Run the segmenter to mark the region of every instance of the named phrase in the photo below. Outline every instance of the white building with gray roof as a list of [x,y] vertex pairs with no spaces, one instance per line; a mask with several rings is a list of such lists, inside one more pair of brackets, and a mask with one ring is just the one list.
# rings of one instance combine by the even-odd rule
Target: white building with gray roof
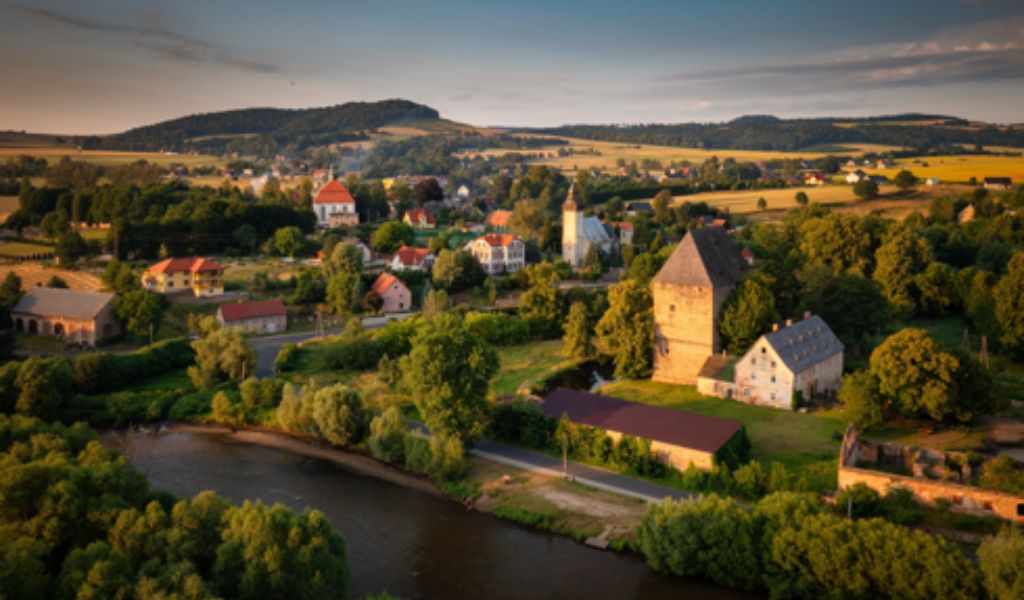
[[114,301],[117,295],[113,293],[37,287],[24,292],[11,311],[11,318],[15,331],[57,337],[66,341],[94,346],[98,340],[121,333],[121,326],[114,313]]
[[842,378],[844,345],[819,316],[805,315],[804,319],[797,322],[787,320],[784,324],[773,326],[773,332],[762,335],[746,353],[735,363],[735,384],[732,391],[734,399],[748,403],[786,409],[796,409],[800,399],[807,400],[820,396],[830,396],[838,390]]

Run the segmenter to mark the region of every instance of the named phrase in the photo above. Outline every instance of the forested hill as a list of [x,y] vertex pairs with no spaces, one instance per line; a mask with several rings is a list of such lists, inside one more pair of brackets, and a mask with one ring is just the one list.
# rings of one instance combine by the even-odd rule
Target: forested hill
[[727,123],[697,123],[618,125],[574,125],[530,130],[531,132],[607,141],[656,144],[711,149],[735,149],[797,151],[820,147],[860,143],[886,144],[914,149],[924,149],[953,144],[973,144],[1005,146],[1024,146],[1024,128],[971,122],[959,118],[939,115],[907,114],[865,118],[782,119],[768,115],[743,116]]
[[353,102],[329,107],[298,109],[253,108],[192,115],[133,129],[111,136],[86,138],[81,144],[88,149],[147,151],[167,150],[218,153],[234,151],[246,154],[265,154],[364,138],[364,130],[412,120],[438,120],[440,115],[435,109],[409,101],[396,99],[373,102]]

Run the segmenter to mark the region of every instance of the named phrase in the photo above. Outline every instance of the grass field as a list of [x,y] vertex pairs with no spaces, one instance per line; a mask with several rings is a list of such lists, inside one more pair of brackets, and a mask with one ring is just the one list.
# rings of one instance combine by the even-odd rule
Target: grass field
[[19,201],[17,196],[0,196],[0,224],[4,223],[10,215],[12,213],[19,208]]
[[973,177],[980,182],[986,177],[1010,177],[1016,183],[1024,182],[1024,157],[976,155],[946,155],[944,156],[923,157],[908,159],[900,159],[888,169],[865,169],[866,173],[885,175],[891,179],[900,171],[904,169],[910,170],[919,178],[938,178],[941,182],[956,183],[966,183]]
[[38,147],[28,146],[8,147],[0,146],[0,162],[21,155],[25,155],[44,158],[51,163],[58,161],[65,156],[75,160],[93,163],[98,165],[107,166],[121,165],[143,160],[165,166],[174,163],[179,163],[191,166],[205,165],[210,166],[218,166],[226,163],[225,159],[208,155],[192,154],[168,154],[156,152],[122,152],[116,151],[82,150],[66,147]]
[[[94,291],[102,289],[102,283],[96,275],[88,272],[64,270],[33,262],[25,262],[16,264],[0,265],[0,278],[6,277],[7,273],[13,272],[22,280],[22,288],[27,290],[38,285],[44,285],[55,275],[63,279],[71,289]],[[4,248],[12,244],[0,244],[0,255]],[[28,244],[22,244],[26,246],[35,246]]]
[[514,393],[524,384],[533,383],[546,374],[568,362],[566,358],[561,355],[562,345],[562,340],[550,340],[498,348],[500,371],[491,385],[491,392],[496,395]]
[[44,257],[52,254],[54,250],[53,245],[31,243],[15,241],[0,241],[0,257],[19,259],[38,257]]
[[817,411],[805,414],[749,405],[734,401],[700,395],[693,386],[680,386],[657,383],[647,380],[612,382],[601,388],[603,394],[627,400],[719,417],[736,419],[744,423],[752,443],[752,458],[764,463],[778,461],[794,471],[805,474],[823,488],[834,487],[836,474],[838,450],[845,422],[839,410]]

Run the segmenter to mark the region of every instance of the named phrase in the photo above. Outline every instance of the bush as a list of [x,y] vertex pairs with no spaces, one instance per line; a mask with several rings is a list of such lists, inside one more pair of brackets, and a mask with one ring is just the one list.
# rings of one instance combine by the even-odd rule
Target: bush
[[380,415],[374,418],[370,424],[370,435],[368,439],[368,445],[373,455],[382,461],[393,464],[405,464],[405,450],[404,439],[407,433],[407,427],[401,413],[397,407],[391,406]]
[[886,520],[899,525],[914,526],[920,523],[924,517],[924,511],[918,502],[914,499],[913,494],[910,490],[902,487],[895,487],[889,489],[885,497],[880,502],[880,513]]
[[839,492],[836,497],[835,507],[837,512],[844,515],[848,514],[855,518],[863,518],[876,516],[880,513],[881,499],[877,492],[863,483],[856,484]]
[[180,396],[173,404],[168,412],[168,418],[173,421],[185,421],[196,420],[206,416],[211,412],[213,391],[196,391]]
[[294,369],[294,363],[298,349],[297,344],[292,342],[284,343],[275,358],[274,367],[276,373],[284,373]]
[[465,321],[471,332],[491,345],[504,346],[524,343],[530,340],[530,326],[520,318],[500,313],[487,313],[471,312],[465,316]]
[[551,438],[558,422],[546,416],[536,405],[517,400],[516,401],[499,403],[492,408],[489,435],[500,441],[510,442],[532,448],[547,448],[552,444]]
[[94,393],[118,389],[147,378],[170,371],[184,368],[194,363],[195,354],[187,339],[176,338],[157,342],[130,353],[122,354],[113,354],[106,352],[92,352],[77,356],[72,367],[75,389],[84,393]]

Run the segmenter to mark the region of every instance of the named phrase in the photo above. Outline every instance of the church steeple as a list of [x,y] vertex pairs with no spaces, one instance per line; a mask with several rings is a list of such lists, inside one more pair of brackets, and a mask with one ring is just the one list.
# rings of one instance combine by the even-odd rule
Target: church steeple
[[575,181],[572,181],[566,199],[562,206],[562,212],[578,212],[582,203],[577,201],[578,193]]

